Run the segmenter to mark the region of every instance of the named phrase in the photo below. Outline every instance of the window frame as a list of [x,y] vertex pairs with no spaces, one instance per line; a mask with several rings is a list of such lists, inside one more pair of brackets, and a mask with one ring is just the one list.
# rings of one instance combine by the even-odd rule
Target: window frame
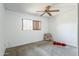
[[[31,30],[32,31],[32,30],[41,30],[41,21],[38,20],[31,20],[31,19],[22,19],[22,29],[24,32],[25,30],[30,31]],[[32,21],[32,25],[31,26],[32,26],[32,29],[24,29],[24,22],[23,22],[24,20],[31,20]],[[35,22],[39,23],[36,26],[34,25]],[[34,28],[37,27],[37,28]],[[35,27],[34,26],[35,26]]]
[[25,30],[30,31],[28,30],[33,30],[33,26],[32,27],[32,29],[24,29],[24,21],[23,23],[24,20],[28,20],[32,21],[32,25],[33,24],[33,21],[32,20],[28,19],[22,19],[22,28],[23,32]]

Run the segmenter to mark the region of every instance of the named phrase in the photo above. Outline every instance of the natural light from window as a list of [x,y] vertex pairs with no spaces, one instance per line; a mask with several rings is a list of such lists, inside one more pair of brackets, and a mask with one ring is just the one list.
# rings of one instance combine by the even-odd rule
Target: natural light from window
[[23,30],[32,30],[33,28],[33,24],[32,20],[23,20]]

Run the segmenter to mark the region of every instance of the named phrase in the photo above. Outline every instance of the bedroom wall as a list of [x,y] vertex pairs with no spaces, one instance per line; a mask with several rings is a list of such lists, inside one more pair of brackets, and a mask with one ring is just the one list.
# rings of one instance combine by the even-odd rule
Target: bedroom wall
[[[5,34],[6,32],[5,36],[6,46],[8,47],[12,47],[20,45],[29,43],[43,40],[43,34],[47,32],[48,32],[48,28],[49,30],[49,32],[52,33],[54,40],[59,41],[63,41],[67,44],[72,46],[77,47],[77,4],[60,4],[56,7],[60,8],[60,10],[59,14],[53,17],[51,17],[48,19],[43,17],[39,17],[35,15],[35,16],[33,15],[22,13],[12,11],[8,10],[6,10],[5,14],[5,16],[6,14],[4,23],[5,28],[4,28],[5,30]],[[42,22],[42,30],[40,31],[24,31],[20,30],[22,29],[21,25],[22,27],[22,18],[25,18],[35,20],[41,20]]]
[[77,41],[78,43],[77,38],[77,32],[78,34],[77,30],[78,32],[77,26],[78,22],[77,24],[78,19],[76,18],[78,18],[77,15],[78,17],[77,12],[77,4],[72,4],[74,3],[70,4],[62,4],[58,5],[59,10],[60,10],[59,14],[53,17],[49,18],[50,19],[48,23],[49,23],[49,32],[52,33],[54,40],[58,41],[62,41],[69,45],[76,47],[78,47],[77,44],[78,44]]
[[3,26],[3,19],[4,21],[3,17],[4,19],[4,14],[5,10],[3,4],[0,3],[0,56],[3,56],[5,51],[6,46],[5,48],[4,38],[3,29],[4,31]]
[[[16,12],[8,10],[6,10],[5,24],[5,34],[6,32],[5,37],[7,44],[6,42],[7,48],[11,47],[15,47],[16,46],[25,44],[34,42],[43,40],[43,34],[47,32],[48,32],[48,20],[47,22],[46,18],[36,16],[28,14]],[[23,31],[22,28],[22,18],[30,19],[35,20],[40,20],[41,22],[41,30],[33,31]]]

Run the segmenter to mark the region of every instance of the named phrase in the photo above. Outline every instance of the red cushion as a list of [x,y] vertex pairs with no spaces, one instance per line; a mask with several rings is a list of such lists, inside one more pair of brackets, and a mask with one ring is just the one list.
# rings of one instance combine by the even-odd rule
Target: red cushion
[[66,46],[66,44],[61,42],[58,42],[54,41],[53,44],[56,45]]

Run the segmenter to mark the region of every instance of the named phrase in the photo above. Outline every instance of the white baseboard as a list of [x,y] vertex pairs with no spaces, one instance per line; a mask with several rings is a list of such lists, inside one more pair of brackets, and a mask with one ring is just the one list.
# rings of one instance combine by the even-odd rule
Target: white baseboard
[[75,48],[79,48],[78,47],[73,45],[67,44],[67,45]]

